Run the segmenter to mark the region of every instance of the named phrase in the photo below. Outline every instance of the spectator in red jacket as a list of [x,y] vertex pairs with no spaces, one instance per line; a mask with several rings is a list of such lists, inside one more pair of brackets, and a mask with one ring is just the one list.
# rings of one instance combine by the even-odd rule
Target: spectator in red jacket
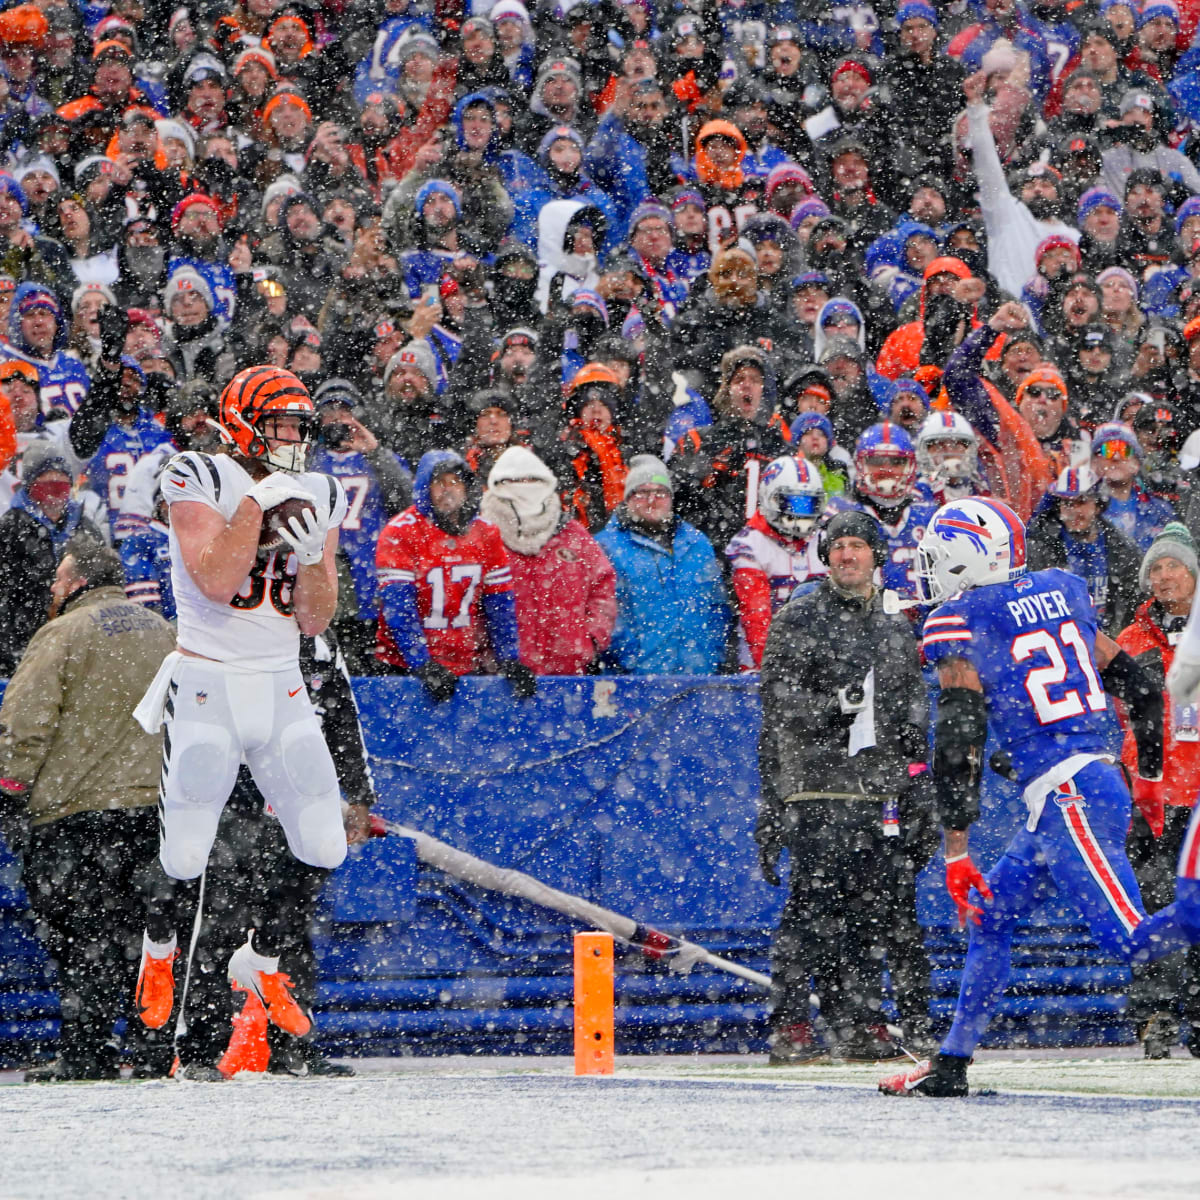
[[497,527],[509,553],[516,604],[520,661],[539,675],[583,675],[610,643],[617,613],[615,568],[582,524],[561,507],[555,476],[531,450],[515,445],[504,451],[490,471],[479,516]]
[[[1134,774],[1133,796],[1136,804],[1127,849],[1148,911],[1157,911],[1173,900],[1175,866],[1200,785],[1200,713],[1195,705],[1179,706],[1164,690],[1164,745],[1162,781],[1154,782],[1136,778],[1134,736],[1127,730],[1121,759]],[[1133,622],[1117,636],[1117,643],[1162,682],[1173,658],[1173,647],[1187,620],[1196,587],[1198,570],[1196,546],[1184,525],[1172,521],[1155,539],[1142,561],[1139,583],[1152,597],[1139,607]],[[1188,1026],[1187,1045],[1193,1056],[1200,1057],[1200,950],[1193,948],[1185,954],[1176,954],[1146,967],[1136,968],[1129,996],[1129,1013],[1136,1020],[1147,1058],[1169,1058],[1171,1045],[1178,1045],[1181,1016]]]

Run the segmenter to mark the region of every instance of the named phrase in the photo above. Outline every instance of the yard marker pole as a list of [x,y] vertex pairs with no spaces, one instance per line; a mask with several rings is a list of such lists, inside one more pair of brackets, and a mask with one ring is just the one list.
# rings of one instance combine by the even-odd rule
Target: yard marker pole
[[614,1071],[614,947],[612,934],[600,932],[583,932],[574,934],[574,1050],[576,1075],[611,1075]]

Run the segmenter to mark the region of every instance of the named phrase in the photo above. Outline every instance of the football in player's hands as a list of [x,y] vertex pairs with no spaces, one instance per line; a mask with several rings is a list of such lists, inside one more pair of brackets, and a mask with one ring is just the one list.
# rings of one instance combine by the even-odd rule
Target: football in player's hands
[[281,533],[281,528],[287,528],[293,518],[298,519],[303,527],[303,514],[306,510],[311,511],[316,517],[316,505],[309,500],[292,497],[284,500],[263,514],[258,549],[260,555],[265,555],[284,548],[287,544]]

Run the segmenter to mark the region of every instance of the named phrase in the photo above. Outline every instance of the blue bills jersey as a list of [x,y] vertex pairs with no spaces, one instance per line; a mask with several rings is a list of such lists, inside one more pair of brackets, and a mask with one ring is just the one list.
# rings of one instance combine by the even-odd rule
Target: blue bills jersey
[[346,493],[347,513],[341,527],[339,549],[346,557],[354,584],[360,621],[374,621],[378,616],[376,597],[378,582],[376,563],[376,548],[380,534],[390,518],[383,501],[383,494],[374,471],[362,454],[356,451],[332,451],[322,446],[313,457],[311,470],[336,477],[341,483]]
[[114,542],[127,536],[143,523],[121,511],[125,483],[131,469],[142,457],[161,444],[171,442],[171,435],[145,411],[140,409],[137,417],[129,427],[116,422],[111,424],[88,466],[88,486],[104,500],[108,509],[110,528]]
[[1022,787],[1072,755],[1106,753],[1107,701],[1094,656],[1098,620],[1085,583],[1065,570],[1047,569],[1011,581],[972,588],[938,607],[924,622],[922,646],[926,661],[934,665],[951,657],[963,657],[974,667],[983,685],[992,737],[1011,757]]
[[176,610],[171,581],[171,570],[168,527],[158,520],[151,520],[139,528],[119,544],[119,551],[126,577],[126,594],[129,599],[153,609],[168,620],[175,620]]
[[10,345],[0,345],[0,360],[12,359],[31,364],[37,369],[39,377],[39,407],[43,416],[55,409],[63,410],[73,415],[90,391],[91,382],[89,374],[83,362],[71,352],[63,350],[56,351],[50,359],[40,359],[23,354]]
[[167,271],[168,276],[181,267],[187,266],[196,270],[207,283],[214,299],[213,317],[223,325],[229,324],[234,318],[237,301],[237,281],[233,271],[226,263],[211,261],[190,256],[173,256],[168,260]]
[[845,495],[836,495],[828,501],[822,523],[826,524],[839,512],[850,510],[862,511],[877,520],[887,544],[887,558],[881,569],[882,587],[909,596],[915,594],[917,587],[917,546],[936,510],[935,504],[915,500],[902,508],[894,518],[888,510],[880,510]]

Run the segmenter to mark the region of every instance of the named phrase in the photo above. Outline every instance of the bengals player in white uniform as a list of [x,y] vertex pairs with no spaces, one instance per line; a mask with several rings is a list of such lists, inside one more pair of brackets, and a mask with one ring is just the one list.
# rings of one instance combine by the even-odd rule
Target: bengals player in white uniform
[[[219,421],[232,452],[211,455],[190,451],[175,455],[164,468],[160,488],[170,511],[170,557],[178,620],[177,651],[167,659],[135,715],[149,730],[165,724],[160,801],[160,876],[151,890],[137,995],[138,1014],[150,1029],[166,1024],[174,1003],[173,963],[177,952],[173,881],[197,879],[205,869],[224,807],[243,760],[281,824],[299,871],[315,868],[317,878],[344,861],[347,843],[336,772],[298,668],[299,637],[321,634],[333,616],[338,595],[334,557],[346,503],[342,485],[333,477],[304,471],[316,430],[315,408],[301,380],[287,370],[261,365],[241,371],[221,393]],[[270,947],[269,920],[230,958],[229,977],[235,987],[257,994],[275,1024],[300,1037],[310,1028]],[[259,548],[264,515],[287,499],[312,503],[280,530],[281,547],[263,554]]]

